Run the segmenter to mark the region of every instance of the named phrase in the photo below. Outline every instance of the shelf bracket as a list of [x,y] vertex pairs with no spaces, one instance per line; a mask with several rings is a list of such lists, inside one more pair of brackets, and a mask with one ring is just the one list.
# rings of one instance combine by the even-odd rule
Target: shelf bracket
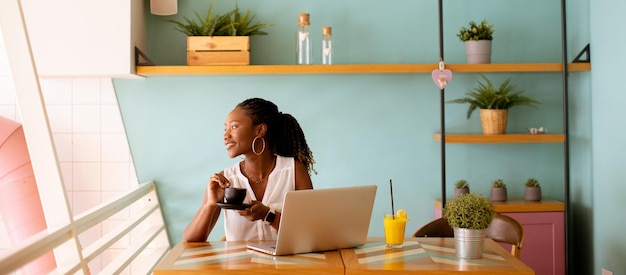
[[136,47],[135,48],[135,62],[136,66],[154,66],[155,64],[140,50]]
[[[587,44],[583,49],[575,58],[573,61],[573,63],[590,63],[590,44]],[[584,56],[585,59],[581,58]]]

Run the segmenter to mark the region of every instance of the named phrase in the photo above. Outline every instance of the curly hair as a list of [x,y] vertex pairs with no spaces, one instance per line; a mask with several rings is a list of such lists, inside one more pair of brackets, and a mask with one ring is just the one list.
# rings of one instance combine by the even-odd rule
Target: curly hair
[[312,152],[307,144],[304,133],[296,119],[292,115],[280,112],[275,104],[264,99],[258,98],[250,98],[238,104],[237,107],[243,109],[252,119],[253,125],[258,125],[264,122],[267,126],[266,139],[272,153],[286,157],[293,157],[304,164],[309,174],[311,171],[316,172],[313,167],[314,161]]

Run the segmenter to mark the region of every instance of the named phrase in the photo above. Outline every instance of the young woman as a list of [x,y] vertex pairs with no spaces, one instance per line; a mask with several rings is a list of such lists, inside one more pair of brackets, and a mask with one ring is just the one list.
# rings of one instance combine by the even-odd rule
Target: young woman
[[278,107],[272,102],[258,98],[252,98],[239,103],[227,116],[223,138],[229,157],[245,156],[244,160],[212,176],[209,181],[201,207],[183,233],[183,241],[205,241],[215,225],[221,212],[217,204],[223,200],[225,187],[247,188],[246,201],[251,201],[251,206],[244,210],[224,210],[225,239],[230,241],[253,240],[275,240],[280,223],[282,206],[284,195],[287,191],[313,188],[310,175],[314,161],[303,132],[299,124],[293,116],[278,111]]

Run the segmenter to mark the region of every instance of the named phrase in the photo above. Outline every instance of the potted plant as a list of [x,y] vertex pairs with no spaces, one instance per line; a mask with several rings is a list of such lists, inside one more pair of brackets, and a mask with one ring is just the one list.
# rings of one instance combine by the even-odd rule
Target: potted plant
[[534,178],[530,178],[526,181],[525,186],[525,191],[524,196],[526,201],[541,201],[542,196],[541,194],[541,190],[539,182]]
[[508,118],[508,109],[517,106],[526,105],[536,107],[540,102],[527,96],[522,95],[523,91],[515,89],[515,86],[511,85],[511,78],[507,79],[497,88],[485,75],[481,75],[485,82],[478,81],[478,86],[471,89],[467,92],[465,97],[448,101],[448,103],[465,103],[470,104],[467,113],[468,120],[475,109],[480,109],[481,123],[484,135],[502,134],[506,133],[506,129]]
[[486,64],[491,63],[491,52],[494,28],[493,29],[493,24],[488,24],[486,20],[483,20],[479,25],[474,21],[469,21],[469,27],[461,27],[457,36],[460,40],[464,42],[466,47],[466,51],[467,63],[472,64]]
[[187,65],[250,65],[250,59],[249,52],[250,46],[249,38],[253,35],[267,35],[262,29],[271,26],[271,24],[253,23],[254,18],[249,9],[242,13],[237,4],[233,10],[225,14],[213,14],[213,8],[213,0],[204,16],[194,11],[195,19],[184,18],[184,21],[168,20],[168,22],[175,24],[177,30],[187,35]]
[[447,202],[444,209],[443,214],[448,223],[454,230],[455,248],[457,257],[462,258],[481,258],[484,242],[485,230],[491,223],[495,214],[491,203],[484,197],[478,194],[470,193],[461,195]]
[[507,200],[507,192],[506,185],[503,181],[502,179],[497,179],[493,181],[491,189],[490,197],[491,201],[500,202],[508,201]]
[[467,194],[470,192],[469,187],[469,186],[466,180],[462,179],[455,183],[454,196],[455,198],[463,194]]

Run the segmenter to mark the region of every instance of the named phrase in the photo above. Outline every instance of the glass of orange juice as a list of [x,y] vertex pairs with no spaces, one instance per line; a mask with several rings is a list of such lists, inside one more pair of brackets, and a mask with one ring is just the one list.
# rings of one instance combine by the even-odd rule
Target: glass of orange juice
[[403,246],[406,223],[407,218],[396,215],[391,214],[387,212],[384,216],[384,222],[385,242],[386,246],[392,248],[402,248]]

